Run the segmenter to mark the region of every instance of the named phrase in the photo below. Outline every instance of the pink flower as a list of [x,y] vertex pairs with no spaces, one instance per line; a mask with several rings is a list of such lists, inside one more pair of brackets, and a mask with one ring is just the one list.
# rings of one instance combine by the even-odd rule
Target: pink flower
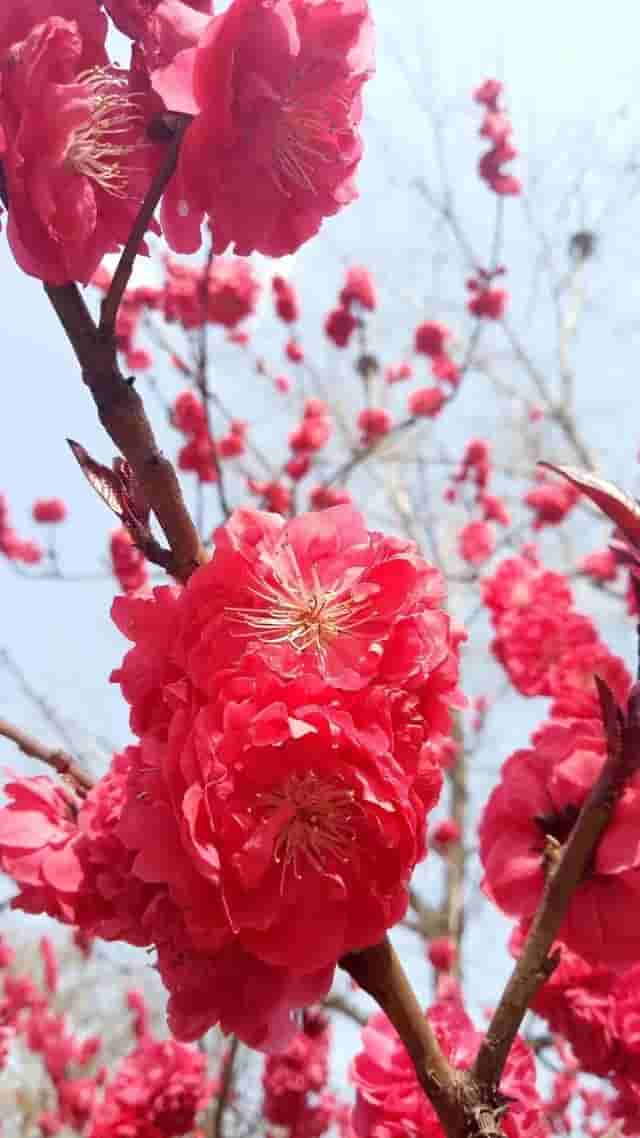
[[612,550],[606,549],[599,552],[595,552],[581,559],[578,566],[578,572],[590,577],[597,582],[604,583],[616,580],[618,575],[618,564]]
[[261,1079],[264,1093],[262,1111],[264,1119],[272,1126],[286,1126],[292,1138],[318,1137],[328,1126],[328,1119],[325,1126],[325,1104],[313,1098],[322,1092],[327,1082],[330,1039],[330,1027],[328,1019],[323,1012],[309,1008],[304,1014],[301,1031],[293,1038],[283,1053],[267,1057]]
[[365,267],[355,266],[347,270],[345,284],[340,293],[340,304],[345,307],[349,307],[354,303],[365,309],[372,311],[377,307],[377,295],[373,279],[369,271]]
[[[412,543],[368,532],[359,513],[345,505],[327,512],[304,514],[289,522],[250,510],[237,511],[227,525],[215,533],[215,557],[193,575],[180,601],[189,649],[189,669],[195,683],[208,691],[219,668],[238,667],[242,658],[256,655],[275,673],[284,677],[320,673],[332,686],[356,691],[375,681],[429,683],[429,675],[450,653],[449,622],[441,608],[445,588],[439,573],[418,556]],[[118,600],[114,612],[122,630],[129,633],[123,619],[129,603]],[[133,639],[147,640],[142,627],[135,626]],[[155,593],[163,608],[166,593]]]
[[155,99],[146,94],[140,73],[120,71],[106,63],[103,46],[90,39],[85,45],[79,25],[55,15],[34,27],[5,57],[0,70],[2,93],[0,106],[0,147],[10,206],[7,235],[15,258],[23,271],[58,285],[73,279],[88,283],[106,252],[114,251],[125,242],[158,162],[159,150],[145,137],[145,125]]
[[436,971],[443,972],[450,972],[454,966],[457,956],[457,951],[455,943],[450,937],[444,936],[431,939],[428,944],[427,949],[427,955],[430,962]]
[[392,428],[392,417],[389,411],[383,408],[368,407],[362,410],[359,414],[357,420],[357,426],[361,433],[361,441],[367,445],[386,435]]
[[[545,850],[550,842],[564,844],[584,802],[605,761],[606,749],[600,719],[549,720],[534,736],[532,749],[518,751],[505,762],[498,787],[493,791],[483,817],[480,831],[481,855],[485,873],[482,889],[508,914],[527,920],[535,912],[545,881]],[[593,965],[604,964],[613,969],[624,969],[637,961],[640,950],[640,925],[634,917],[640,895],[640,861],[637,838],[640,812],[640,776],[633,776],[613,809],[612,816],[596,850],[593,861],[572,896],[558,939]],[[616,927],[615,938],[608,931]]]
[[436,357],[444,354],[446,342],[451,336],[450,330],[443,324],[435,322],[424,322],[416,328],[414,350],[418,353]]
[[193,1132],[197,1113],[209,1100],[213,1088],[207,1079],[205,1056],[196,1049],[173,1040],[157,1041],[146,1038],[121,1062],[112,1080],[107,1084],[103,1100],[93,1113],[87,1138],[115,1138],[119,1135],[134,1134],[150,1138],[173,1138]]
[[112,568],[114,575],[123,591],[128,594],[138,591],[148,583],[148,576],[145,558],[141,551],[135,546],[131,537],[126,529],[120,528],[112,533],[110,540],[110,549]]
[[291,283],[281,276],[277,275],[272,278],[272,288],[274,296],[276,312],[280,319],[286,323],[294,323],[299,319],[300,313],[299,299],[295,290]]
[[185,329],[197,328],[208,322],[232,329],[254,312],[260,292],[260,285],[250,265],[237,258],[213,258],[206,283],[202,271],[170,259],[166,263],[166,280],[162,296],[166,320],[179,321]]
[[474,566],[482,565],[492,556],[495,546],[495,531],[486,521],[472,521],[465,525],[459,533],[459,552],[462,559]]
[[327,336],[340,348],[346,347],[359,323],[358,318],[354,316],[348,308],[340,306],[329,313],[325,321],[324,329]]
[[474,293],[467,303],[468,312],[479,318],[486,318],[494,320],[500,320],[504,314],[509,295],[505,290],[480,286]]
[[254,312],[260,291],[260,285],[254,274],[252,267],[246,262],[238,259],[217,257],[213,260],[209,274],[207,292],[206,317],[209,322],[229,328],[235,328],[237,324]]
[[473,92],[473,99],[487,108],[479,132],[480,136],[489,138],[493,145],[482,157],[479,163],[479,174],[497,195],[518,195],[521,191],[521,184],[517,178],[504,172],[503,165],[517,156],[517,152],[511,143],[512,126],[507,116],[500,108],[498,103],[503,87],[499,81],[488,79]]
[[232,242],[241,256],[256,250],[276,257],[292,252],[317,232],[324,217],[334,214],[357,195],[352,181],[362,153],[358,129],[362,113],[360,91],[373,69],[372,25],[365,0],[327,0],[320,4],[306,0],[283,0],[275,6],[266,0],[234,0],[227,11],[213,20],[198,48],[180,54],[168,68],[154,75],[154,85],[169,109],[197,112],[183,142],[177,176],[164,198],[163,227],[170,245],[186,253],[199,246],[199,224],[204,214],[210,215],[216,252],[223,252]]
[[460,841],[461,831],[458,822],[453,818],[445,818],[435,825],[431,833],[431,844],[435,849],[445,850],[451,845]]
[[413,378],[413,369],[411,364],[407,362],[403,362],[397,365],[389,365],[385,371],[385,380],[389,385]]
[[580,496],[579,491],[569,482],[564,481],[556,483],[544,483],[531,490],[525,495],[524,503],[535,512],[533,524],[533,529],[540,529],[548,525],[556,525],[563,521],[574,507]]
[[[358,1093],[351,1121],[356,1138],[368,1138],[373,1134],[384,1134],[392,1138],[444,1138],[444,1132],[433,1107],[419,1085],[412,1062],[395,1031],[383,1013],[378,1012],[371,1017],[362,1032],[363,1049],[352,1063],[350,1075]],[[535,1065],[533,1055],[518,1036],[510,1051],[500,1083],[500,1090],[508,1102],[508,1108],[501,1122],[506,1138],[547,1138],[548,1130],[535,1084]],[[456,989],[433,1005],[427,1015],[444,1053],[456,1068],[468,1069],[473,1062],[482,1036],[474,1027],[463,1008]]]
[[65,503],[60,499],[55,498],[51,499],[40,499],[35,502],[32,509],[32,516],[36,522],[54,524],[64,521],[67,515],[67,509]]
[[300,344],[295,339],[291,339],[286,343],[285,351],[287,358],[294,363],[300,363],[304,361],[304,351]]
[[436,417],[442,409],[446,402],[446,397],[441,388],[435,386],[429,388],[425,387],[418,389],[411,394],[408,401],[408,405],[409,415],[417,417],[421,416],[430,417]]

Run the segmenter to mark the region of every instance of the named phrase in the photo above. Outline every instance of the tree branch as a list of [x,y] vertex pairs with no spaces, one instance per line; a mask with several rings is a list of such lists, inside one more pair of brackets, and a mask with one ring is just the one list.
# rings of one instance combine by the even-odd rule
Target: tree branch
[[170,546],[171,557],[162,556],[161,563],[177,580],[185,581],[198,566],[207,560],[207,555],[187,510],[173,465],[159,450],[141,398],[120,372],[117,361],[117,348],[114,331],[117,313],[141,240],[160,198],[174,171],[181,141],[189,120],[180,116],[174,124],[169,150],[143,204],[121,257],[108,293],[103,303],[100,324],[97,328],[75,283],[58,286],[45,284],[45,290],[64,328],[82,369],[84,381],[90,390],[98,411],[100,422],[131,467],[146,499],[157,518]]
[[165,125],[172,135],[164,159],[155,176],[141,207],[128,239],[124,247],[107,293],[102,301],[99,328],[100,336],[108,341],[113,338],[118,310],[123,296],[129,281],[140,246],[156,208],[176,168],[180,148],[184,134],[191,120],[191,116],[182,116],[173,115],[164,117]]
[[398,957],[386,936],[379,944],[358,953],[349,954],[341,959],[339,963],[365,991],[370,994],[386,1014],[398,1033],[414,1065],[419,1082],[432,1103],[448,1135],[464,1135],[466,1122],[464,1107],[460,1093],[464,1078],[450,1066],[442,1052],[435,1035],[418,1002]]
[[[603,694],[603,686],[599,684],[609,745],[609,754],[601,773],[583,807],[563,851],[549,875],[542,899],[520,956],[493,1016],[475,1061],[473,1073],[479,1082],[488,1087],[497,1085],[512,1044],[528,1006],[538,987],[551,973],[558,961],[549,952],[564,920],[572,894],[580,882],[627,779],[638,767],[638,734],[635,719],[624,727],[620,711],[616,713],[616,722],[612,722],[611,705]],[[634,706],[629,715],[636,714]]]
[[0,737],[4,737],[14,743],[24,755],[42,762],[55,770],[61,775],[71,780],[77,789],[85,793],[93,787],[94,781],[88,773],[84,771],[68,753],[60,748],[50,748],[0,717]]
[[212,1134],[213,1138],[224,1138],[223,1119],[233,1085],[233,1069],[239,1046],[239,1041],[236,1036],[232,1036],[231,1041],[223,1062],[223,1069],[221,1083],[213,1120],[213,1129]]

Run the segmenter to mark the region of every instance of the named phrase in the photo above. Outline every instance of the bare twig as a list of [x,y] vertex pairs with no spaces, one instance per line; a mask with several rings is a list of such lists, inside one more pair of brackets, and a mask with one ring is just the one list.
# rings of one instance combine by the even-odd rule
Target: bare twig
[[108,290],[102,302],[99,326],[100,335],[103,339],[111,340],[114,334],[116,318],[121,301],[131,276],[136,257],[140,250],[140,246],[156,208],[176,168],[180,148],[184,134],[191,120],[191,116],[172,115],[170,124],[165,124],[172,129],[172,137],[163,160],[144,200],[130,234],[124,247]]
[[337,1011],[347,1018],[355,1022],[361,1026],[365,1026],[369,1017],[344,997],[337,994],[333,994],[326,998],[324,1002],[324,1007],[330,1010]]
[[93,787],[94,781],[88,773],[84,771],[68,753],[60,748],[51,748],[44,745],[34,738],[0,717],[0,737],[4,737],[14,743],[23,754],[44,763],[55,770],[61,775],[71,780],[79,791],[86,792]]
[[232,1036],[229,1047],[224,1058],[221,1082],[213,1119],[212,1138],[224,1138],[224,1115],[233,1087],[233,1077],[234,1065],[240,1043],[236,1036]]

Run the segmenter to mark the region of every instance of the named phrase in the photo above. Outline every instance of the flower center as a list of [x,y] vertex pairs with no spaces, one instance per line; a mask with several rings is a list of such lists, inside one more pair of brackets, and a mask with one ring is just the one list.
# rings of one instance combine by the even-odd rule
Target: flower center
[[273,178],[282,194],[291,195],[286,186],[292,184],[314,194],[318,191],[316,184],[319,167],[334,162],[339,152],[341,135],[348,137],[351,133],[349,126],[344,124],[348,114],[349,100],[339,95],[323,92],[322,97],[309,95],[299,101],[293,95],[281,105],[281,111],[275,131]]
[[265,821],[276,822],[277,834],[274,843],[274,859],[282,868],[281,890],[283,886],[287,870],[291,869],[296,878],[300,879],[302,858],[319,873],[326,873],[326,862],[329,857],[347,863],[356,834],[351,824],[354,814],[359,807],[355,799],[355,792],[334,784],[322,781],[313,771],[301,776],[291,775],[280,790],[257,795],[265,812]]
[[141,113],[128,89],[127,78],[107,68],[98,67],[82,74],[77,78],[89,91],[89,119],[75,129],[66,156],[75,171],[96,183],[107,193],[115,197],[128,197],[129,178],[132,172],[131,167],[123,168],[122,160],[140,145],[122,139],[143,120]]
[[356,627],[369,618],[361,612],[367,602],[353,598],[349,584],[342,582],[332,589],[320,582],[315,566],[311,568],[309,585],[305,582],[294,552],[288,545],[272,563],[273,582],[261,581],[249,590],[258,599],[258,604],[252,608],[230,607],[226,610],[250,629],[255,630],[262,641],[272,644],[287,643],[301,653],[310,648],[315,649],[321,657],[325,657],[327,649],[342,633],[353,633]]

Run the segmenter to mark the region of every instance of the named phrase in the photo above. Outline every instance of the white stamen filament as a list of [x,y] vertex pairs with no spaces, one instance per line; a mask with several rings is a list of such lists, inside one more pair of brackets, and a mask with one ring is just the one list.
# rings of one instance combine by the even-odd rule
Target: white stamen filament
[[65,158],[75,170],[97,184],[107,193],[115,197],[127,197],[132,169],[130,165],[123,169],[122,159],[141,145],[122,141],[122,135],[128,134],[134,126],[142,121],[142,116],[133,96],[129,92],[126,78],[106,68],[95,68],[77,77],[77,81],[87,86],[90,93],[90,118],[75,130]]
[[259,639],[268,644],[288,643],[301,653],[312,647],[323,657],[328,647],[342,634],[358,635],[355,630],[371,618],[367,600],[354,600],[349,584],[340,583],[334,588],[322,585],[314,566],[311,571],[311,585],[306,585],[292,548],[285,547],[289,562],[288,566],[272,562],[273,583],[263,580],[249,590],[261,603],[255,607],[229,607],[226,611],[249,629],[257,632]]

